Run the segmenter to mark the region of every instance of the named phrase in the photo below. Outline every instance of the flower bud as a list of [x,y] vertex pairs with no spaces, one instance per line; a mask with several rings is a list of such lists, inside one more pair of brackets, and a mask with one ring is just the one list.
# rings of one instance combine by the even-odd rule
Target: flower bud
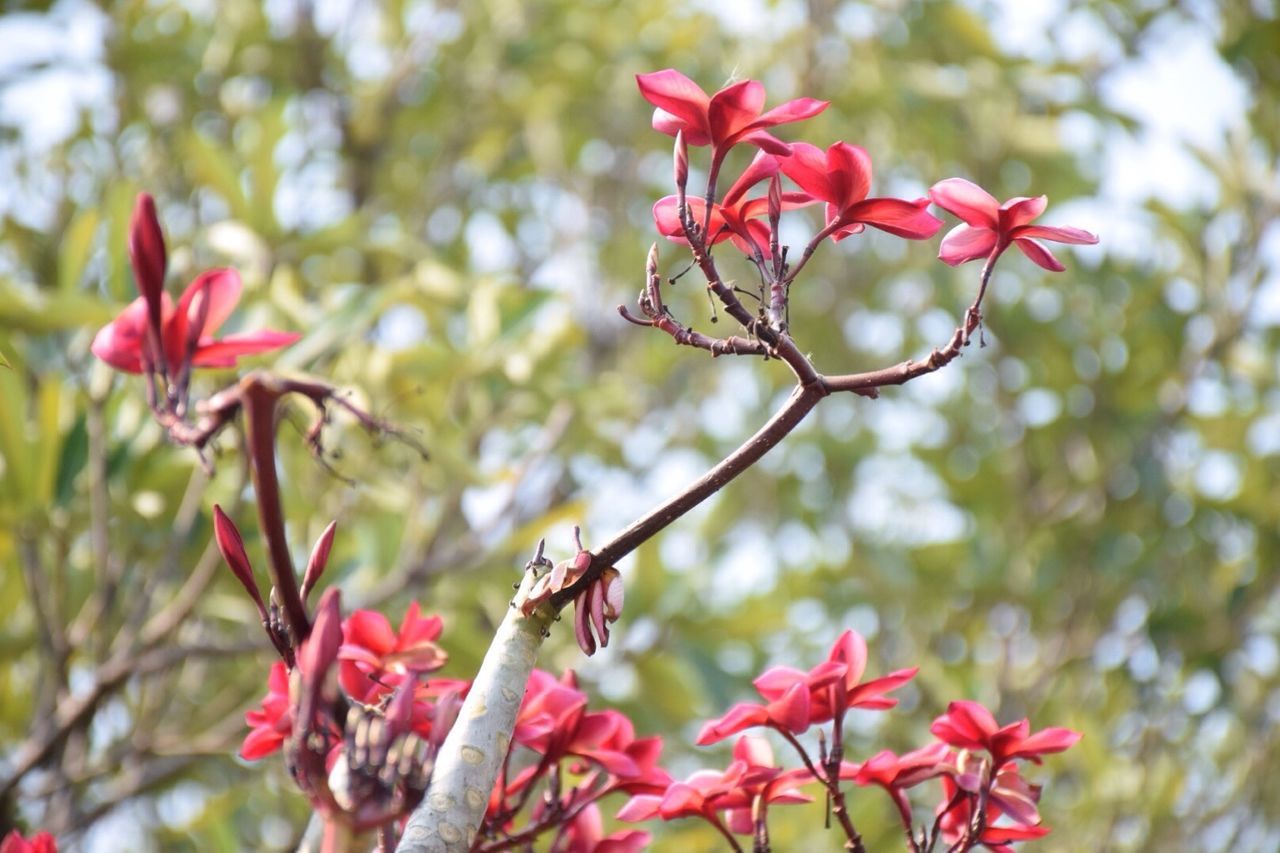
[[306,685],[315,689],[336,659],[343,640],[341,621],[339,590],[332,586],[321,597],[313,626],[298,655],[298,665]]
[[136,285],[146,304],[154,328],[159,329],[161,318],[161,301],[167,262],[165,243],[158,219],[153,198],[148,193],[139,193],[131,218],[128,244]]
[[267,611],[253,575],[253,571],[244,546],[241,535],[229,517],[215,504],[213,509],[215,540],[225,562],[253,600],[263,621],[267,620]]
[[675,137],[674,152],[674,179],[676,187],[683,192],[687,184],[689,168],[688,146],[682,131],[678,131]]
[[303,583],[301,589],[301,597],[305,601],[325,570],[330,554],[336,529],[336,521],[332,521],[325,529],[313,548],[304,575]]

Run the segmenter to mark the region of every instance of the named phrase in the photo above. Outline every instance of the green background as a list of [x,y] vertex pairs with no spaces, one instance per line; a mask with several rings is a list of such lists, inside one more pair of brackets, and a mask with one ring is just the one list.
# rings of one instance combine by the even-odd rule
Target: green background
[[[928,725],[950,699],[979,698],[1001,718],[1082,730],[1082,743],[1027,774],[1044,783],[1045,850],[1274,849],[1280,842],[1280,800],[1274,785],[1280,715],[1280,414],[1277,279],[1280,274],[1280,58],[1276,3],[1052,2],[1039,24],[1012,20],[1009,5],[947,2],[761,2],[731,16],[711,3],[560,0],[298,5],[227,2],[17,5],[0,30],[14,52],[0,82],[4,214],[0,228],[0,471],[0,778],[7,778],[22,744],[80,696],[101,695],[47,770],[31,774],[0,810],[0,825],[46,826],[99,850],[287,848],[309,813],[276,757],[251,766],[233,757],[272,660],[250,604],[210,547],[212,502],[232,510],[260,569],[264,566],[235,430],[223,435],[212,479],[148,420],[138,378],[115,375],[87,352],[94,331],[134,295],[125,235],[135,192],[154,193],[169,243],[171,292],[207,266],[235,264],[247,288],[231,327],[299,329],[304,340],[264,365],[326,377],[421,438],[432,458],[366,436],[339,416],[327,434],[339,480],[308,458],[300,437],[312,414],[298,405],[281,428],[288,531],[299,563],[329,519],[340,524],[327,582],[341,584],[347,605],[381,606],[396,623],[412,598],[446,618],[447,676],[473,674],[521,565],[544,534],[555,557],[568,556],[573,523],[597,544],[753,432],[790,387],[781,363],[711,357],[622,322],[613,309],[640,289],[654,199],[669,192],[670,139],[652,131],[633,74],[676,66],[712,92],[732,75],[765,81],[772,105],[803,94],[833,102],[819,118],[778,131],[784,139],[863,144],[876,162],[875,193],[914,197],[941,177],[968,176],[1001,197],[1048,193],[1047,221],[1100,231],[1101,246],[1060,251],[1068,271],[1051,275],[1012,252],[996,272],[985,340],[948,369],[872,400],[831,398],[765,462],[626,561],[627,608],[608,653],[585,662],[565,624],[544,647],[543,668],[576,667],[596,702],[625,710],[641,733],[664,733],[674,775],[727,762],[727,751],[690,746],[700,722],[753,695],[749,679],[772,662],[812,667],[846,626],[869,637],[872,675],[920,664],[896,711],[853,716],[852,759],[926,743]],[[882,367],[944,344],[975,287],[976,264],[955,271],[935,260],[936,246],[872,234],[821,249],[793,291],[791,330],[824,372]],[[1198,63],[1228,82],[1241,110],[1222,128],[1175,101],[1131,109],[1114,96],[1118,79],[1153,81],[1181,63]],[[839,848],[817,804],[774,811],[775,850]],[[872,850],[897,849],[901,834],[887,797],[873,790],[853,796],[854,817]],[[713,834],[689,822],[651,827],[662,849],[716,849]],[[670,297],[679,318],[710,333],[709,306],[690,274]],[[1169,119],[1202,129],[1167,164],[1156,141]],[[104,687],[105,662],[149,661],[152,668]],[[153,620],[189,603],[192,611],[170,631],[146,633]],[[48,52],[26,51],[29,27],[59,33]],[[207,394],[234,376],[210,371],[196,385]],[[682,252],[663,242],[664,271],[677,271]],[[725,249],[724,274],[750,280]],[[1189,32],[1204,53],[1180,51]]]

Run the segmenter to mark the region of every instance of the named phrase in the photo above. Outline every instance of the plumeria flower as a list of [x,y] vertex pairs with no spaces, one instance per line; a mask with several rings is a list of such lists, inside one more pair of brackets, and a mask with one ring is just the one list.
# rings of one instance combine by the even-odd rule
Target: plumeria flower
[[409,606],[398,630],[393,630],[389,621],[383,614],[370,610],[355,610],[343,624],[343,641],[338,653],[340,662],[339,680],[347,694],[359,701],[370,701],[372,696],[387,694],[408,675],[435,671],[447,663],[447,655],[436,643],[444,628],[439,616],[422,617],[419,604],[413,601]]
[[1038,226],[1029,224],[1044,212],[1048,198],[1043,195],[1034,198],[1016,197],[1001,204],[985,190],[964,179],[951,178],[939,182],[930,189],[929,194],[935,204],[965,221],[944,236],[938,258],[953,266],[980,258],[997,258],[1012,242],[1036,264],[1050,271],[1061,271],[1065,268],[1050,251],[1036,240],[1044,240],[1072,244],[1096,244],[1099,238],[1090,232],[1071,227]]
[[578,689],[575,675],[570,669],[558,680],[548,673],[536,669],[531,675],[524,700],[518,713],[514,733],[514,740],[555,762],[566,756],[575,756],[597,763],[611,774],[622,777],[636,777],[641,769],[628,753],[618,734],[635,733],[626,717],[616,711],[587,712],[587,695]]
[[935,743],[899,756],[889,750],[882,751],[860,765],[853,765],[850,773],[846,774],[842,767],[841,778],[851,779],[856,784],[863,786],[875,784],[892,791],[908,788],[944,773],[950,750],[945,743]]
[[[1041,838],[1049,833],[1049,828],[1041,825],[1037,805],[1041,788],[1029,784],[1019,776],[1016,765],[1011,763],[1004,766],[989,786],[983,832],[978,840],[980,844],[999,853],[1012,853],[1011,842]],[[960,782],[950,776],[942,776],[943,797],[938,809],[941,835],[945,843],[954,845],[964,837],[969,829],[978,792],[968,790],[969,796],[964,796],[960,793],[966,790]],[[961,773],[960,779],[969,774]]]
[[[755,186],[779,173],[779,159],[774,155],[761,151],[725,194],[721,201],[712,205],[711,216],[707,220],[705,199],[687,196],[686,203],[695,223],[708,222],[706,241],[708,246],[730,239],[738,249],[748,256],[760,255],[764,260],[771,257],[769,228],[761,218],[767,216],[769,204],[767,195],[749,199],[746,194]],[[653,213],[658,231],[672,241],[689,245],[678,212],[678,196],[672,195],[661,199],[654,204]],[[813,203],[813,199],[806,193],[788,192],[781,194],[781,209],[792,209]]]
[[639,853],[649,846],[650,834],[641,830],[621,830],[608,835],[604,834],[602,817],[598,806],[593,802],[575,813],[572,820],[565,824],[564,830],[552,846],[552,853]]
[[292,720],[288,673],[283,662],[277,661],[272,665],[268,679],[268,691],[262,702],[262,709],[245,712],[245,720],[251,729],[240,749],[240,756],[247,760],[259,759],[279,750],[292,731]]
[[637,82],[643,97],[656,107],[652,122],[655,129],[672,136],[682,132],[689,145],[699,146],[710,145],[712,150],[710,173],[714,176],[728,151],[739,142],[747,142],[773,154],[787,154],[790,147],[767,132],[768,128],[809,118],[821,113],[829,103],[805,97],[789,101],[767,112],[763,111],[766,95],[763,85],[751,79],[732,84],[709,96],[693,81],[673,68],[647,74],[637,75]]
[[933,236],[943,223],[927,211],[928,199],[906,200],[891,198],[868,198],[872,179],[872,163],[864,148],[837,141],[824,152],[809,143],[792,143],[790,155],[779,159],[781,170],[812,198],[826,204],[826,230],[838,241],[864,230],[866,225],[909,239],[926,239]]
[[744,835],[754,834],[756,827],[756,813],[762,821],[770,804],[794,804],[811,802],[813,798],[795,789],[814,780],[809,770],[801,768],[786,770],[775,765],[772,749],[768,741],[763,738],[744,735],[734,744],[734,762],[729,771],[739,764],[745,765],[745,769],[737,783],[716,802],[716,807],[727,812],[726,823],[732,832]]
[[1043,755],[1065,751],[1081,738],[1081,733],[1065,728],[1053,727],[1031,734],[1027,718],[1000,728],[991,712],[978,702],[965,700],[950,702],[947,712],[935,720],[930,730],[939,739],[957,748],[971,750],[984,750],[989,753],[995,766],[1001,766],[1012,759],[1027,758],[1039,764]]
[[38,832],[29,839],[25,838],[18,830],[14,829],[7,834],[0,843],[0,853],[57,853],[57,844],[53,835],[48,832]]
[[232,367],[238,357],[273,350],[297,341],[299,334],[265,330],[236,334],[215,340],[212,336],[233,311],[243,288],[239,273],[228,268],[210,270],[199,275],[180,296],[176,308],[163,288],[166,265],[165,246],[151,196],[142,193],[138,198],[131,224],[129,246],[135,281],[141,295],[95,335],[90,351],[117,370],[138,374],[165,367],[172,376],[182,367]]

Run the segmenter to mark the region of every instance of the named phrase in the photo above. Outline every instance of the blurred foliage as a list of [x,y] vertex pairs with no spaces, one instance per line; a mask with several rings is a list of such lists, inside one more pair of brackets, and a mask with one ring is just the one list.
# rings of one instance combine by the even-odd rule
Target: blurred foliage
[[[1061,253],[1069,271],[1052,277],[1012,253],[997,272],[983,347],[943,372],[873,400],[832,398],[772,457],[629,560],[627,611],[608,654],[584,663],[567,630],[552,636],[542,666],[580,668],[587,686],[666,739],[673,773],[725,760],[727,752],[689,747],[697,722],[750,695],[750,677],[773,661],[811,667],[846,625],[869,636],[875,671],[922,664],[898,712],[858,717],[854,753],[918,745],[949,698],[980,698],[1005,718],[1080,728],[1086,740],[1042,769],[1048,849],[1274,850],[1280,843],[1280,799],[1269,779],[1280,760],[1280,395],[1280,336],[1256,311],[1277,278],[1280,29],[1275,2],[1066,2],[1038,55],[1008,44],[1006,6],[933,0],[761,2],[718,16],[714,4],[601,0],[274,3],[18,4],[0,40],[43,27],[67,34],[65,47],[15,53],[0,84],[5,195],[0,267],[0,484],[0,735],[7,778],[26,738],[44,738],[72,699],[101,694],[87,717],[5,804],[0,820],[79,833],[95,849],[276,849],[291,845],[307,814],[277,759],[250,766],[235,758],[243,712],[262,696],[269,657],[250,605],[209,549],[211,503],[232,506],[260,560],[236,433],[224,435],[212,479],[149,423],[137,379],[113,375],[87,353],[94,330],[133,295],[124,234],[137,190],[155,193],[171,248],[171,289],[211,264],[235,264],[246,277],[246,299],[232,325],[303,329],[306,337],[271,366],[326,377],[422,437],[432,458],[370,439],[337,416],[327,439],[340,480],[309,458],[299,438],[311,414],[300,409],[281,426],[285,500],[298,561],[330,518],[340,523],[328,581],[397,619],[411,598],[444,615],[451,676],[472,674],[523,561],[540,535],[563,557],[575,522],[597,543],[749,435],[789,385],[780,364],[715,361],[621,322],[611,307],[639,289],[653,199],[668,191],[670,140],[652,132],[632,75],[673,65],[714,90],[730,73],[765,80],[772,103],[803,94],[832,100],[826,113],[783,137],[862,143],[876,160],[878,193],[907,195],[956,173],[1006,196],[1047,193],[1055,204],[1101,196],[1109,145],[1142,138],[1151,117],[1125,114],[1100,93],[1178,27],[1214,34],[1217,53],[1248,92],[1247,116],[1218,146],[1193,150],[1205,198],[1151,199],[1118,220],[1098,249]],[[943,344],[978,272],[937,264],[933,247],[870,234],[820,252],[797,287],[790,322],[799,342],[830,373],[883,366]],[[886,797],[869,791],[852,802],[870,849],[896,849],[899,830]],[[821,805],[775,811],[776,849],[816,849]],[[192,654],[107,685],[105,666],[178,644]],[[61,112],[17,121],[13,109],[63,85],[88,94]],[[701,826],[654,827],[666,849],[714,849]],[[708,306],[693,284],[671,298],[681,318],[707,330]],[[147,631],[188,589],[194,611],[170,632]],[[1053,36],[1083,29],[1097,45],[1069,51]],[[200,380],[206,393],[233,378],[213,371]]]

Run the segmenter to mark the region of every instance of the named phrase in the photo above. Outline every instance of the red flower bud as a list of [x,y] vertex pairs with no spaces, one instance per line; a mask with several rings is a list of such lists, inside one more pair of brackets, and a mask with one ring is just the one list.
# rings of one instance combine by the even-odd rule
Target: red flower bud
[[153,198],[148,193],[139,193],[131,219],[128,245],[137,288],[146,303],[152,327],[158,334],[161,324],[161,295],[163,291],[167,260],[165,243],[158,219]]
[[301,597],[305,600],[325,570],[330,554],[336,529],[336,520],[327,526],[313,548],[304,575],[303,583],[301,589]]
[[215,504],[213,509],[215,538],[218,547],[226,563],[253,600],[263,621],[267,619],[266,609],[253,575],[253,571],[245,549],[241,535],[229,517]]
[[332,586],[321,597],[311,632],[303,643],[298,658],[298,665],[305,683],[314,688],[322,681],[325,674],[337,658],[343,640],[339,590]]
[[689,169],[688,146],[683,131],[678,131],[675,136],[674,153],[674,179],[676,187],[682,190],[686,187],[688,178]]

